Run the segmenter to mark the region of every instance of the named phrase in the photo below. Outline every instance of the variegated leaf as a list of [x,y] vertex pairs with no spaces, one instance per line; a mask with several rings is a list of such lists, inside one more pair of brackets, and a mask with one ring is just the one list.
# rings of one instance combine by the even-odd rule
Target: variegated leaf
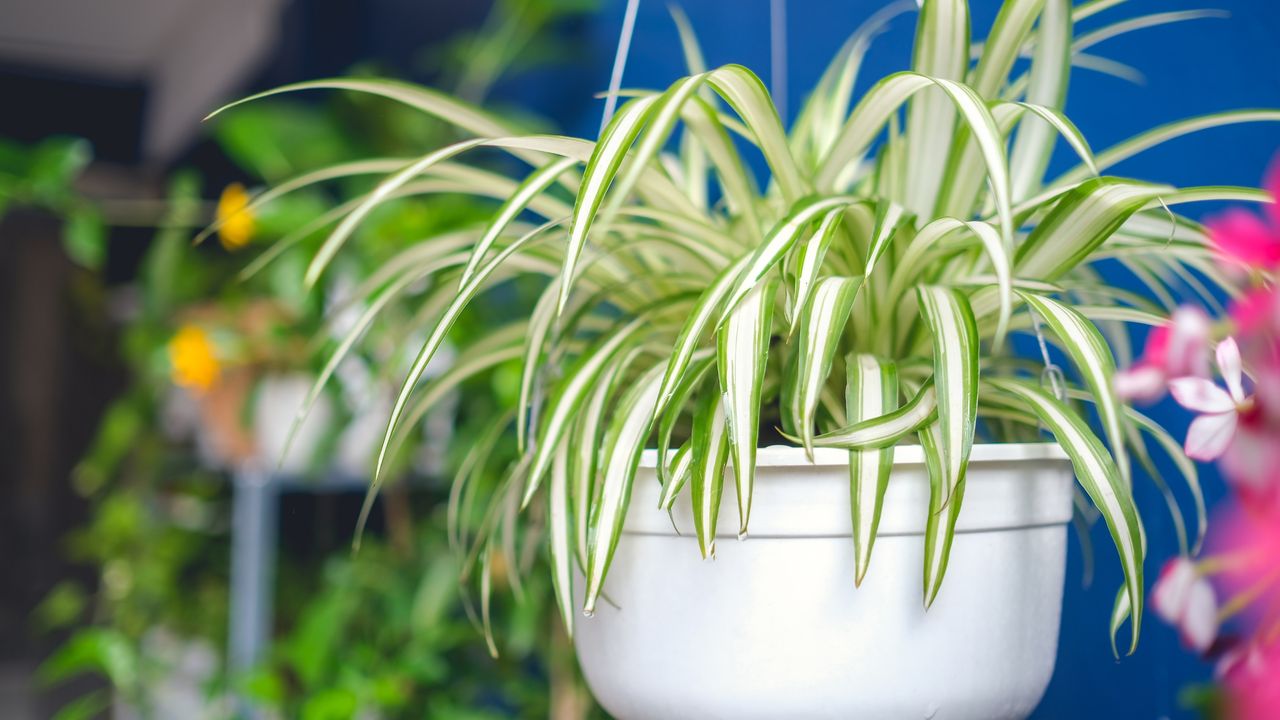
[[[883,500],[893,466],[894,448],[890,446],[883,449],[850,450],[849,455],[850,489],[853,536],[855,552],[855,585],[860,585],[867,572],[882,510]],[[857,423],[880,417],[898,408],[898,379],[896,366],[870,355],[860,354],[847,358],[846,411],[850,423]]]
[[584,613],[593,614],[622,531],[635,474],[644,445],[651,431],[654,408],[658,395],[663,368],[660,363],[645,373],[628,392],[619,404],[606,440],[607,450],[600,490],[600,499],[596,506],[591,526],[584,606]]
[[1144,542],[1139,520],[1130,490],[1122,479],[1116,464],[1101,442],[1090,430],[1082,418],[1065,405],[1037,386],[1014,380],[990,379],[991,386],[1021,399],[1044,424],[1071,458],[1078,481],[1102,515],[1110,531],[1124,570],[1127,600],[1133,613],[1130,653],[1136,650],[1140,629],[1144,594],[1143,575]]
[[795,386],[789,394],[791,405],[788,410],[792,417],[792,424],[799,432],[803,447],[812,456],[815,417],[820,396],[847,325],[856,294],[862,282],[862,278],[827,277],[819,281],[808,306],[799,311],[801,317],[800,330],[795,355],[797,365],[791,379]]
[[715,550],[715,541],[725,473],[730,449],[729,432],[724,403],[721,397],[713,393],[709,393],[699,400],[695,413],[690,455],[691,475],[691,496],[695,530],[703,559],[714,556]]
[[739,535],[745,535],[750,515],[756,448],[760,417],[761,394],[772,329],[772,317],[778,280],[773,278],[756,286],[729,316],[717,335],[717,366],[727,422],[739,507]]

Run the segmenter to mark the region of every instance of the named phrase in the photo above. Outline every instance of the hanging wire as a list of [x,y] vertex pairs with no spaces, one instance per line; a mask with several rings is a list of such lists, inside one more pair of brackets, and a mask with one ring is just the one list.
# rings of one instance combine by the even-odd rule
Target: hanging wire
[[616,111],[617,102],[625,67],[627,60],[639,5],[639,0],[628,0],[616,52],[603,114],[600,126],[601,135]]
[[1044,364],[1041,376],[1041,385],[1046,386],[1059,401],[1066,402],[1067,398],[1065,375],[1060,367],[1053,361],[1044,335],[1040,318],[1033,312],[1031,316],[1035,333]]
[[771,0],[770,10],[771,92],[782,122],[785,128],[787,122],[787,68],[786,5],[785,0]]

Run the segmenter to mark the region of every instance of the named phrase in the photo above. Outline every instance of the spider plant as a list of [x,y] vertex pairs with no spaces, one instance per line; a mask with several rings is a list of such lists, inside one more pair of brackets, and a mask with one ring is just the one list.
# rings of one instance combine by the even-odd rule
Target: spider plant
[[[365,313],[335,351],[314,392],[389,302],[412,301],[426,338],[393,406],[377,472],[406,429],[461,380],[518,359],[519,404],[471,454],[482,465],[490,447],[513,434],[520,453],[499,485],[482,490],[491,499],[484,532],[460,545],[486,571],[496,543],[513,543],[516,510],[534,504],[545,523],[560,611],[572,631],[575,564],[585,579],[584,612],[594,612],[619,538],[643,448],[657,446],[663,508],[670,509],[687,485],[702,553],[712,555],[726,468],[736,488],[739,534],[748,533],[756,448],[766,437],[848,452],[856,579],[867,571],[896,444],[918,442],[926,452],[931,488],[923,573],[923,603],[932,603],[943,580],[973,443],[1035,440],[1046,429],[1070,457],[1081,487],[1110,530],[1125,576],[1112,619],[1112,634],[1128,619],[1136,648],[1143,604],[1144,535],[1131,490],[1131,465],[1151,466],[1149,442],[1172,454],[1196,498],[1197,544],[1205,522],[1195,471],[1165,430],[1119,401],[1111,387],[1117,357],[1128,357],[1127,324],[1159,325],[1171,287],[1188,285],[1207,295],[1237,292],[1218,268],[1202,227],[1171,208],[1205,200],[1270,201],[1260,190],[1231,187],[1179,188],[1102,174],[1145,149],[1195,130],[1244,122],[1280,120],[1280,112],[1258,110],[1219,113],[1164,125],[1096,154],[1062,110],[1073,63],[1123,75],[1132,71],[1083,51],[1105,38],[1199,14],[1179,13],[1128,19],[1076,36],[1073,27],[1121,3],[1114,0],[1006,0],[983,42],[972,44],[965,0],[925,0],[918,14],[912,69],[886,76],[853,102],[859,67],[871,39],[903,7],[891,6],[854,31],[788,130],[759,77],[738,64],[707,69],[685,19],[675,12],[691,74],[662,91],[633,91],[596,140],[524,132],[502,119],[424,87],[349,79],[300,83],[254,96],[313,89],[341,89],[389,97],[456,125],[464,139],[416,158],[379,158],[318,170],[260,195],[258,204],[305,185],[363,174],[383,176],[374,189],[344,204],[305,232],[333,225],[311,261],[305,280],[314,284],[369,215],[382,205],[440,191],[492,198],[497,205],[489,222],[466,231],[417,239],[365,281]],[[450,372],[420,387],[423,373],[473,299],[526,274],[544,278],[545,290],[519,318],[462,348]],[[459,162],[464,154],[486,151],[515,158],[516,176]],[[1062,141],[1080,158],[1074,169],[1048,177],[1049,156]],[[1039,335],[1047,352],[1033,360],[1017,353],[1012,335]],[[1047,388],[1036,377],[1055,356],[1076,369]],[[474,502],[478,493],[465,470],[455,481],[458,503]],[[1109,279],[1127,273],[1147,286],[1147,294],[1122,291]],[[742,153],[761,156],[770,173],[760,182]]]

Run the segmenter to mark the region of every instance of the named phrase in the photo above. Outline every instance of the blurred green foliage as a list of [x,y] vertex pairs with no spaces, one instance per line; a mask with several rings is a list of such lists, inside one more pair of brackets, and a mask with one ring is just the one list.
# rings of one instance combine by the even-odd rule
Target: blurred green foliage
[[106,226],[99,210],[76,191],[75,183],[92,159],[92,149],[88,142],[80,138],[51,137],[30,146],[0,138],[0,219],[9,211],[23,207],[49,212],[63,219],[63,246],[69,257],[80,265],[92,269],[101,269],[106,255]]
[[[347,199],[372,189],[377,177],[353,178],[292,193],[255,210],[249,246],[232,251],[213,242],[191,246],[192,231],[210,220],[212,205],[195,173],[173,175],[156,234],[143,260],[118,350],[131,378],[128,392],[106,411],[92,446],[77,467],[72,481],[93,506],[93,520],[66,540],[68,557],[98,569],[95,588],[64,582],[50,593],[35,615],[41,628],[71,633],[40,673],[51,684],[87,673],[105,677],[111,685],[63,707],[59,718],[95,717],[110,705],[113,692],[146,715],[149,692],[173,669],[148,646],[156,630],[220,650],[227,636],[230,491],[224,472],[198,453],[199,439],[173,433],[171,340],[182,325],[198,321],[220,346],[224,371],[256,378],[278,371],[314,372],[336,341],[331,325],[344,277],[358,277],[422,236],[481,223],[493,208],[467,197],[433,196],[390,204],[374,213],[318,288],[308,291],[301,280],[308,260],[331,227],[319,227],[248,278],[241,276],[250,258]],[[496,586],[490,613],[501,655],[491,659],[485,644],[467,560],[444,537],[444,485],[431,485],[414,499],[426,512],[407,537],[367,539],[358,555],[341,552],[316,567],[282,556],[276,609],[277,636],[267,661],[247,677],[212,676],[207,683],[211,712],[230,712],[213,700],[235,691],[286,718],[408,717],[458,718],[545,717],[550,713],[549,684],[553,675],[589,709],[576,680],[569,654],[548,649],[564,641],[549,603],[540,543],[518,546],[514,538],[495,554],[507,569],[499,584],[521,581],[517,599]],[[393,103],[341,93],[311,104],[282,99],[243,106],[212,124],[214,139],[251,182],[273,185],[311,169],[369,155],[413,158],[446,140],[447,128]],[[546,40],[548,28],[595,5],[590,0],[498,0],[485,26],[432,53],[445,82],[462,86],[479,101],[505,72],[560,58],[559,44]],[[77,195],[72,184],[92,156],[84,142],[54,139],[32,149],[0,143],[0,210],[22,204],[65,215],[67,252],[86,267],[99,268],[106,255],[106,231],[100,210]],[[424,287],[369,331],[355,353],[379,383],[397,383],[403,371],[407,323],[415,322]],[[491,431],[477,419],[514,404],[520,370],[513,362],[469,383],[469,404],[458,409],[456,433],[465,438]],[[460,337],[479,332],[503,312],[495,306],[462,318],[453,332]],[[476,485],[495,483],[508,458],[488,458]],[[464,534],[485,520],[483,507],[469,507],[458,520]],[[243,420],[253,400],[253,390],[243,392],[238,419]],[[529,290],[513,284],[508,300],[519,305]],[[336,428],[351,417],[340,402]],[[464,459],[454,450],[446,466],[457,467]],[[340,400],[342,387],[329,387],[326,394]]]
[[[548,671],[539,655],[555,627],[547,623],[547,588],[527,584],[524,603],[507,597],[495,610],[503,625],[503,654],[492,660],[459,602],[459,561],[440,538],[441,516],[424,526],[414,546],[398,549],[386,542],[367,542],[358,554],[334,556],[326,563],[320,584],[295,617],[262,669],[242,682],[250,697],[285,717],[325,719],[350,717],[357,711],[375,711],[378,717],[465,719],[547,716]],[[529,583],[544,583],[536,571]]]

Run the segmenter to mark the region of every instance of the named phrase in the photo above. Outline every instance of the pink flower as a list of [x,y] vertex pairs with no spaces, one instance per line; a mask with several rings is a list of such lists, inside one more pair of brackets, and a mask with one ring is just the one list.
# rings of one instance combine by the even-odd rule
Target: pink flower
[[1214,518],[1212,542],[1213,555],[1202,562],[1202,570],[1211,571],[1215,586],[1223,598],[1248,598],[1247,603],[1239,607],[1242,621],[1240,627],[1246,634],[1258,636],[1270,633],[1280,621],[1280,505],[1240,503],[1232,505]]
[[1217,364],[1228,389],[1224,390],[1205,377],[1180,377],[1170,381],[1169,388],[1175,400],[1185,408],[1202,414],[1191,423],[1184,448],[1188,456],[1197,460],[1210,461],[1222,456],[1234,439],[1241,412],[1252,410],[1252,398],[1245,397],[1242,381],[1242,365],[1239,349],[1234,339],[1228,338],[1219,343],[1216,353]]
[[1181,306],[1173,313],[1168,324],[1153,329],[1149,335],[1142,357],[1128,370],[1117,372],[1112,380],[1117,393],[1122,399],[1151,402],[1161,398],[1170,379],[1185,376],[1206,377],[1209,373],[1208,355],[1211,320],[1203,310],[1193,306]]
[[1238,332],[1243,336],[1259,333],[1280,333],[1280,293],[1273,289],[1259,288],[1250,291],[1231,303],[1230,314]]
[[1159,617],[1177,628],[1184,644],[1199,653],[1205,653],[1216,639],[1219,624],[1217,602],[1211,585],[1198,571],[1194,563],[1187,557],[1179,556],[1167,562],[1161,572],[1153,591],[1151,601],[1153,609]]
[[1253,507],[1276,505],[1280,500],[1280,437],[1272,430],[1257,425],[1255,411],[1241,418],[1235,437],[1219,460],[1221,470],[1243,502]]
[[1247,642],[1224,654],[1217,666],[1215,674],[1227,691],[1228,716],[1234,720],[1273,720],[1280,705],[1280,645],[1274,643],[1264,646],[1254,642]]
[[[1232,208],[1206,222],[1206,227],[1211,239],[1225,257],[1249,268],[1270,269],[1280,265],[1280,208],[1274,202],[1266,205],[1265,216],[1261,217],[1239,208]],[[1280,195],[1280,157],[1272,163],[1264,182],[1264,188],[1274,196]]]

